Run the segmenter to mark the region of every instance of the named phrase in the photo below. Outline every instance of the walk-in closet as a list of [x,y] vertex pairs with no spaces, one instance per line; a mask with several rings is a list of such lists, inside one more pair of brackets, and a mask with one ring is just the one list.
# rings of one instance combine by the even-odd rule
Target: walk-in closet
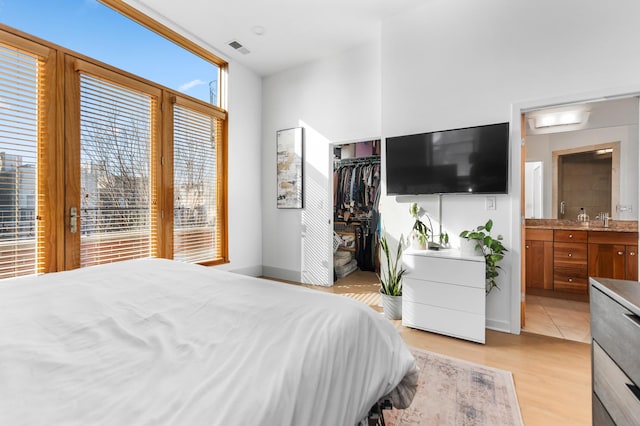
[[379,209],[381,171],[380,164],[380,140],[370,140],[334,146],[334,183],[333,187],[334,225],[334,281],[345,278],[356,270],[376,272],[379,268],[377,258]]

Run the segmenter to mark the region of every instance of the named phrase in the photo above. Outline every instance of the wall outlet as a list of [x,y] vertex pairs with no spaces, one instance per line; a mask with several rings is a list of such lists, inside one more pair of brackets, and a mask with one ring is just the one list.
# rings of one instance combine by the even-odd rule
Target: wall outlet
[[496,197],[494,196],[487,196],[485,199],[485,209],[488,210],[496,210]]

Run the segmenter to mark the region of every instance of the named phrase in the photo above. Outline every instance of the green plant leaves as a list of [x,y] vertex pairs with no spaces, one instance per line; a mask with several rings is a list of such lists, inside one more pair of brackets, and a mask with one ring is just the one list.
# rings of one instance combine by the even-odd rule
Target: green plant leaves
[[401,265],[401,257],[404,249],[402,241],[403,241],[403,236],[401,235],[394,258],[393,260],[385,233],[380,238],[380,250],[379,254],[380,258],[380,263],[383,264],[382,254],[384,254],[386,267],[386,271],[381,268],[381,275],[378,275],[381,283],[381,293],[392,296],[402,296],[402,279],[406,271]]
[[490,234],[493,227],[493,222],[490,218],[484,225],[480,225],[473,230],[464,230],[458,235],[469,240],[476,240],[477,244],[481,247],[485,258],[486,268],[486,293],[489,294],[493,288],[498,287],[496,280],[499,274],[500,266],[496,265],[504,258],[504,252],[508,251],[502,243],[503,235],[499,235],[494,239]]

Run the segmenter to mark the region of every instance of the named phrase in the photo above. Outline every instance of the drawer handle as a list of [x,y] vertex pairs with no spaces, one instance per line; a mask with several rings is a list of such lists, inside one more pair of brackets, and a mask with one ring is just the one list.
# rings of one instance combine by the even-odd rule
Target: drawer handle
[[573,234],[569,234],[568,238],[571,238],[569,239],[573,238]]
[[625,253],[621,251],[618,251],[617,253],[618,255],[622,255]]
[[635,256],[635,252],[630,252],[629,255],[631,256]]
[[625,383],[627,387],[636,398],[636,399],[640,400],[640,388],[638,388],[635,384],[631,383]]
[[573,278],[568,278],[568,282],[573,282]]
[[572,257],[572,253],[568,253],[568,257]]
[[635,325],[639,327],[640,327],[640,317],[637,316],[637,315],[629,313],[625,313],[624,316]]

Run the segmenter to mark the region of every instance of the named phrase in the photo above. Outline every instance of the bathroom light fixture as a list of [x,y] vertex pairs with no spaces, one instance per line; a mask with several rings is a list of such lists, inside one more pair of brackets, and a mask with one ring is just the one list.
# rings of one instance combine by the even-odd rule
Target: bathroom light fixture
[[544,113],[531,117],[529,120],[530,127],[537,129],[542,128],[556,126],[560,126],[586,123],[589,116],[589,111],[583,110],[563,110],[565,111],[550,112]]

